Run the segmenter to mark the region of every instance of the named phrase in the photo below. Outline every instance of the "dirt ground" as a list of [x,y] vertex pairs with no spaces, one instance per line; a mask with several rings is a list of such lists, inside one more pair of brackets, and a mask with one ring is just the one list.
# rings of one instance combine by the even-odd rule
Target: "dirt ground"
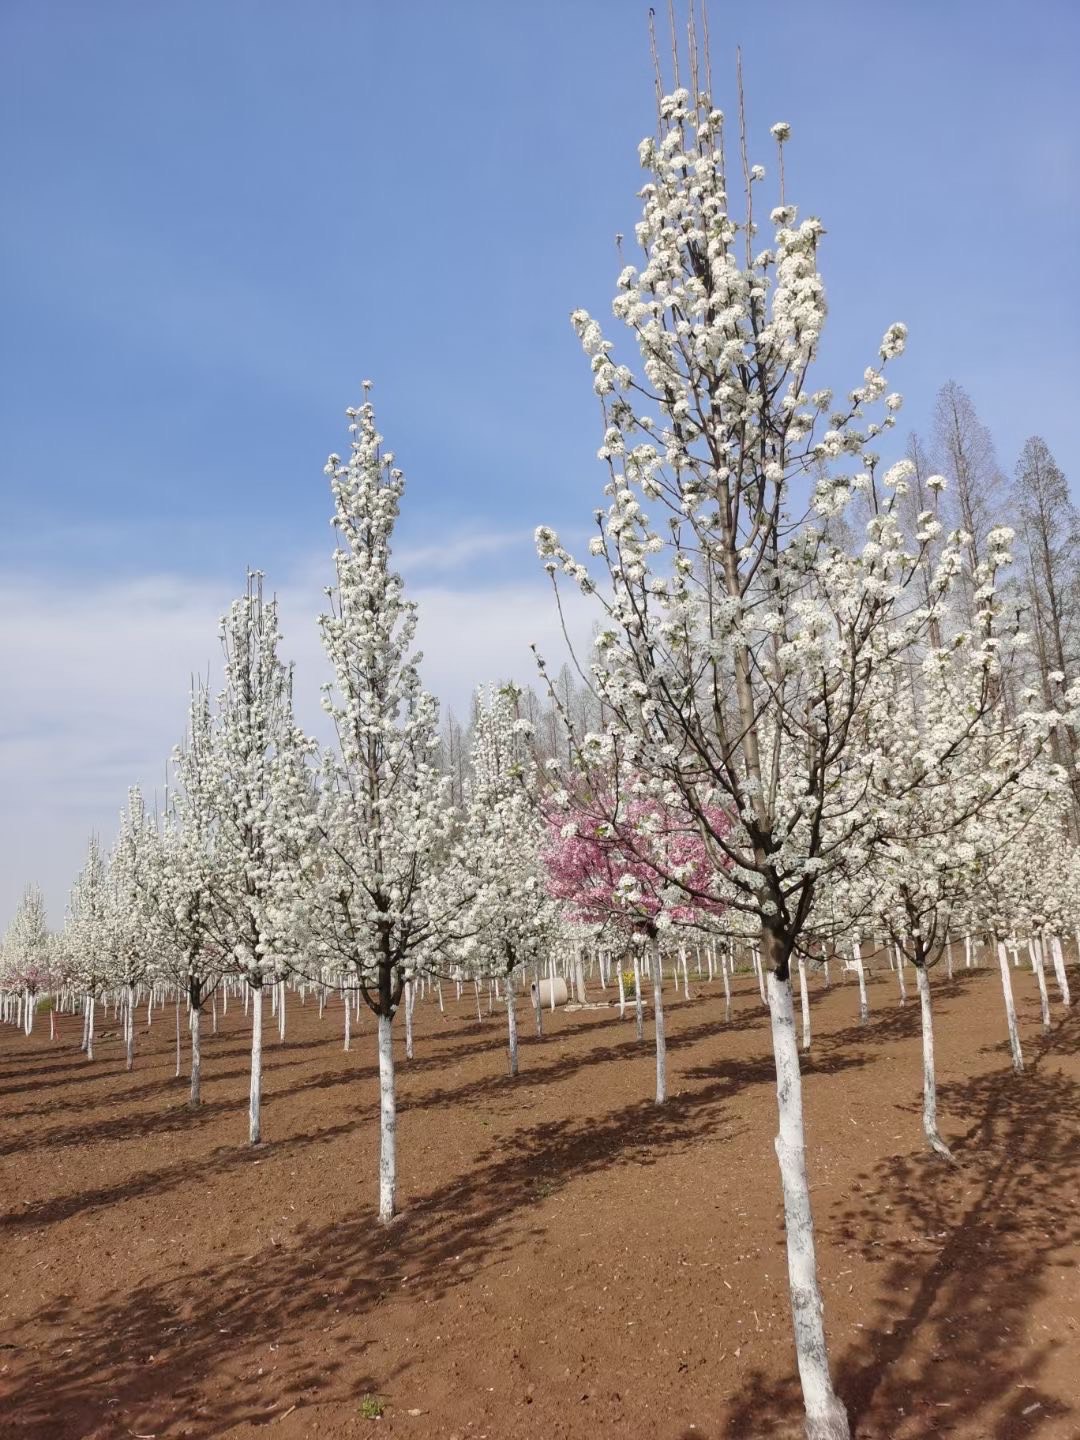
[[[542,1042],[522,1006],[521,1077],[507,1078],[504,1015],[478,1022],[468,1003],[418,1006],[415,1061],[398,1048],[400,1219],[386,1231],[376,1224],[377,1089],[374,1023],[365,1015],[349,1055],[341,1050],[341,1000],[331,999],[324,1019],[290,995],[286,1043],[269,1030],[262,1150],[246,1148],[247,1029],[239,1005],[204,1044],[204,1106],[188,1111],[185,1083],[174,1079],[172,1013],[139,1030],[136,1070],[126,1075],[114,1023],[107,1022],[93,1064],[78,1054],[79,1020],[65,1015],[51,1045],[46,1016],[30,1040],[7,1027],[0,1034],[0,1435],[27,1440],[205,1437],[282,1440],[373,1435],[468,1440],[602,1440],[606,1437],[723,1440],[797,1436],[800,1408],[788,1312],[778,1176],[774,1157],[775,1101],[768,1023],[752,980],[740,979],[729,1024],[718,982],[686,1002],[668,994],[669,1104],[652,1105],[653,1053],[613,1009],[550,1014]],[[1041,1041],[1033,976],[1015,970],[1028,1073],[1010,1072],[998,976],[984,968],[935,983],[942,1130],[960,1161],[951,1169],[920,1148],[918,1006],[899,1009],[887,970],[871,985],[872,1023],[859,1026],[854,984],[813,985],[814,1048],[805,1068],[809,1153],[829,1340],[838,1387],[862,1440],[1080,1438],[1080,1020],[1056,1007],[1053,1036]],[[366,1418],[364,1398],[378,1396],[382,1419]]]

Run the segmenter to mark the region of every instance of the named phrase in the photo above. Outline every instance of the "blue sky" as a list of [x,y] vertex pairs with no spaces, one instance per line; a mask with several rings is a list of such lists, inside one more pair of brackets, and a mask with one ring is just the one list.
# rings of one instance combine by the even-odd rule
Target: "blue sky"
[[[618,268],[612,237],[636,220],[637,141],[653,127],[644,4],[593,0],[538,5],[187,0],[181,6],[137,0],[7,0],[0,13],[0,323],[2,327],[0,593],[6,683],[0,703],[0,925],[25,879],[42,879],[56,917],[88,829],[111,831],[129,779],[151,785],[181,727],[189,674],[215,656],[215,619],[254,564],[282,591],[287,631],[313,695],[320,676],[311,622],[330,549],[324,455],[347,444],[342,413],[372,376],[381,427],[409,476],[400,555],[411,587],[427,604],[428,681],[461,708],[473,683],[510,670],[529,676],[528,640],[554,641],[548,596],[528,538],[538,521],[581,531],[599,495],[597,408],[567,316],[578,304],[606,317]],[[901,426],[926,429],[936,387],[952,376],[969,389],[1009,472],[1025,436],[1041,432],[1074,482],[1080,474],[1080,409],[1074,399],[1080,292],[1077,269],[1080,7],[1070,1],[802,5],[711,7],[716,100],[732,111],[735,45],[743,46],[753,156],[770,165],[769,123],[789,120],[788,191],[828,227],[822,262],[832,313],[819,382],[850,388],[895,318],[912,331],[897,382],[907,398]]]

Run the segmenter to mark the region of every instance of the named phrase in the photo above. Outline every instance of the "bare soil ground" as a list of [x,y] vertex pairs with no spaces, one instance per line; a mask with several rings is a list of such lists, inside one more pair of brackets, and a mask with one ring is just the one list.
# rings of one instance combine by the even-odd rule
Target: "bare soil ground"
[[[115,1025],[108,1021],[93,1064],[78,1054],[79,1020],[61,1016],[58,1039],[0,1032],[0,1436],[27,1440],[104,1440],[133,1436],[290,1440],[373,1435],[468,1440],[603,1440],[608,1437],[720,1440],[797,1436],[800,1408],[787,1304],[769,1031],[753,981],[740,980],[729,1024],[718,982],[687,1003],[668,993],[670,1103],[654,1107],[651,1038],[640,1049],[616,1010],[550,1014],[542,1042],[523,1006],[521,1077],[507,1078],[504,1015],[477,1022],[469,1003],[417,1007],[416,1060],[399,1055],[401,1218],[387,1231],[375,1224],[377,1100],[374,1024],[367,1016],[349,1054],[341,1052],[341,1001],[332,998],[324,1020],[290,996],[286,1043],[268,1038],[263,1150],[246,1149],[247,1028],[239,1005],[204,1044],[204,1106],[189,1112],[184,1082],[173,1079],[173,1014],[139,1030],[137,1069],[126,1075]],[[951,1169],[920,1148],[918,1006],[899,1010],[888,971],[871,985],[872,1023],[859,1026],[854,984],[814,985],[814,1046],[805,1074],[809,1151],[829,1338],[839,1388],[862,1439],[1075,1440],[1080,1436],[1080,1018],[1055,1008],[1055,1033],[1042,1042],[1032,975],[1015,971],[1029,1072],[1018,1079],[1009,1068],[998,976],[985,968],[935,983],[942,1130],[961,1162]],[[380,1421],[361,1413],[367,1395],[383,1399]]]

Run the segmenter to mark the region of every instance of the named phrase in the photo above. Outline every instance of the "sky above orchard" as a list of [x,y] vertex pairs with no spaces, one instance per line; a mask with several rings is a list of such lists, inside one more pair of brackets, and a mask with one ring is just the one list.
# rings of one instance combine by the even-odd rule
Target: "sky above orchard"
[[[0,928],[27,879],[43,883],[55,921],[91,828],[110,838],[128,784],[160,785],[193,672],[217,666],[216,619],[254,565],[282,595],[286,652],[297,657],[302,717],[314,724],[321,667],[313,617],[330,574],[326,453],[348,448],[343,411],[372,377],[379,425],[409,477],[397,559],[421,607],[426,682],[461,711],[474,683],[511,674],[531,678],[530,639],[557,658],[558,629],[530,535],[540,521],[580,537],[600,496],[598,405],[567,315],[580,305],[608,322],[619,262],[613,240],[637,219],[637,142],[654,128],[645,5],[621,0],[550,0],[540,5],[187,0],[182,6],[115,0],[6,0],[0,15],[0,299],[4,354],[0,407],[0,658],[6,675],[0,698]],[[910,0],[902,6],[779,3],[711,7],[715,101],[734,115],[734,47],[743,46],[751,158],[772,169],[771,122],[789,121],[788,197],[827,226],[820,261],[832,308],[817,381],[844,392],[859,381],[889,322],[907,322],[910,346],[890,379],[906,396],[894,443],[928,427],[935,389],[950,376],[968,388],[1009,473],[1026,435],[1039,432],[1080,487],[1080,408],[1074,399],[1080,282],[1072,257],[1080,214],[1079,6],[1067,0],[1018,7],[1003,0]]]

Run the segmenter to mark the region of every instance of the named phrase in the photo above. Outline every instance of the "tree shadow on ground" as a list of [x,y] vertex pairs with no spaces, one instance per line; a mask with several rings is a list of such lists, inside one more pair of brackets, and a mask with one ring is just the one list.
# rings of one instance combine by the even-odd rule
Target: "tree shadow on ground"
[[[725,1073],[661,1106],[642,1101],[581,1119],[522,1126],[471,1159],[468,1169],[422,1197],[390,1228],[379,1227],[373,1215],[300,1230],[292,1243],[112,1293],[74,1315],[63,1298],[51,1301],[26,1322],[33,1333],[57,1337],[23,1350],[7,1391],[6,1408],[28,1440],[83,1434],[107,1414],[139,1433],[151,1433],[162,1416],[175,1411],[177,1396],[194,1399],[212,1388],[213,1398],[199,1402],[199,1434],[218,1436],[242,1418],[253,1419],[266,1410],[266,1383],[254,1374],[253,1354],[270,1342],[277,1345],[274,1393],[278,1400],[301,1397],[312,1383],[309,1358],[291,1357],[291,1337],[325,1334],[325,1360],[320,1360],[319,1400],[356,1398],[363,1391],[341,1377],[364,1362],[358,1323],[393,1299],[406,1268],[410,1283],[434,1301],[462,1285],[481,1267],[500,1265],[515,1246],[544,1236],[536,1205],[570,1184],[610,1166],[646,1166],[731,1127],[727,1104],[745,1086],[773,1080],[771,1062],[725,1064]],[[176,1183],[169,1171],[145,1177],[147,1186]],[[125,1195],[140,1193],[134,1180],[122,1187]],[[223,1153],[210,1163],[223,1168],[231,1159]],[[98,1204],[124,1197],[98,1195]],[[232,1152],[231,1164],[246,1158]]]
[[[856,1431],[921,1436],[957,1431],[991,1440],[1019,1440],[1052,1431],[1075,1412],[1039,1385],[1048,1360],[1061,1347],[1076,1344],[1072,1333],[1034,1339],[1027,1322],[1036,1301],[1046,1293],[1048,1272],[1068,1262],[1064,1257],[1080,1240],[1080,1219],[1075,1202],[1080,1084],[1050,1069],[1041,1073],[1038,1059],[1023,1077],[1000,1071],[949,1085],[949,1109],[971,1121],[955,1148],[959,1166],[944,1166],[929,1153],[890,1156],[859,1177],[857,1188],[834,1203],[820,1230],[835,1229],[874,1271],[878,1300],[858,1338],[839,1356],[834,1375]],[[749,1379],[724,1431],[728,1440],[771,1434],[770,1423],[782,1423],[800,1403],[795,1384],[770,1382],[758,1375]],[[1040,1052],[1073,1049],[1080,1026],[1072,1015]]]

